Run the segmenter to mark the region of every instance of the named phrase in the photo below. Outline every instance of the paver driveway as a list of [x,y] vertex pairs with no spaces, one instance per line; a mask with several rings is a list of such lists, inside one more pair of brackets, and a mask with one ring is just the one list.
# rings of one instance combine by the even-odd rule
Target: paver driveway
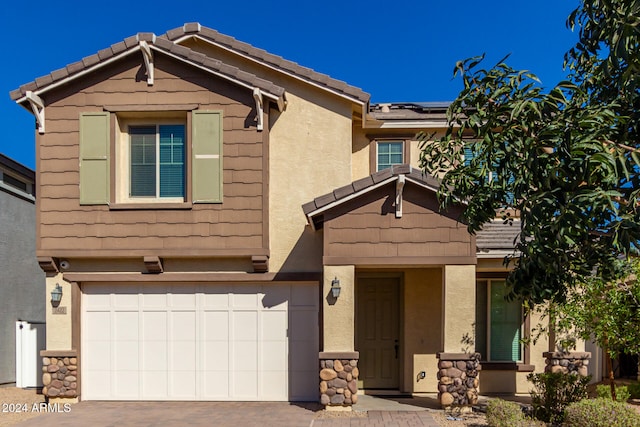
[[388,426],[419,426],[438,427],[429,413],[423,410],[411,411],[376,410],[351,418],[322,416],[321,410],[322,406],[316,403],[261,402],[93,402],[79,402],[71,406],[69,413],[48,413],[25,421],[17,425],[23,427],[49,425],[54,425],[58,427],[73,426],[105,427],[110,426],[185,426],[194,427],[199,426],[268,427],[272,426],[293,427]]

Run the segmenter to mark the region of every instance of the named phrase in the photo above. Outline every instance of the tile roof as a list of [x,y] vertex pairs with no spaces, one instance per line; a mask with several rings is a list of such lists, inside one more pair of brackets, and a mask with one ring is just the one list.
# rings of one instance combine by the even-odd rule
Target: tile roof
[[175,41],[187,36],[198,36],[257,61],[281,71],[287,72],[292,74],[300,79],[346,96],[365,104],[369,103],[370,95],[359,88],[350,85],[343,81],[338,80],[283,58],[226,35],[220,33],[212,29],[202,26],[198,23],[187,23],[183,26],[169,31],[160,37]]
[[448,102],[422,102],[420,103],[382,103],[372,104],[369,109],[370,116],[378,120],[424,120],[426,119],[447,121],[447,116],[446,114],[449,104]]
[[156,50],[175,56],[183,60],[206,69],[227,78],[239,81],[249,86],[256,87],[279,98],[284,96],[285,89],[269,81],[246,72],[183,46],[174,43],[166,38],[158,37],[152,33],[138,33],[137,35],[129,37],[124,40],[81,60],[54,71],[47,75],[38,78],[34,81],[21,86],[17,89],[10,92],[11,100],[18,100],[25,96],[27,91],[38,92],[47,88],[68,78],[78,77],[84,72],[102,64],[116,57],[129,54],[138,50],[140,41],[145,41]]
[[485,224],[481,230],[476,233],[476,244],[478,252],[484,252],[500,250],[506,251],[510,251],[514,249],[516,240],[520,232],[520,220],[514,219],[512,223],[510,222],[505,223],[503,220],[494,220]]
[[304,204],[302,208],[305,215],[311,214],[315,211],[333,202],[337,202],[357,193],[364,192],[379,183],[388,179],[402,174],[411,180],[415,181],[433,189],[435,192],[438,188],[441,182],[430,176],[424,175],[421,170],[414,168],[407,164],[395,165],[353,182],[343,187],[338,188],[331,192],[317,197],[312,201]]

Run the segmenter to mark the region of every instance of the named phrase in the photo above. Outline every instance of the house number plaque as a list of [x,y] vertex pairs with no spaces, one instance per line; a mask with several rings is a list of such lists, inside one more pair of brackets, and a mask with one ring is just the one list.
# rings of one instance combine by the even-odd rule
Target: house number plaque
[[58,307],[53,307],[52,310],[52,314],[57,315],[55,314],[59,314],[63,315],[67,314],[67,307],[65,306],[60,306]]

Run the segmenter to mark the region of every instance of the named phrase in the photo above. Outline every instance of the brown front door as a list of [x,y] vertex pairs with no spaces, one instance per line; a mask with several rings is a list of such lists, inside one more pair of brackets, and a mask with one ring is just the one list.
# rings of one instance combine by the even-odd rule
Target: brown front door
[[359,278],[357,289],[357,309],[356,348],[360,353],[359,365],[361,385],[363,389],[397,389],[399,385],[400,338],[399,333],[399,298],[400,280],[396,278]]

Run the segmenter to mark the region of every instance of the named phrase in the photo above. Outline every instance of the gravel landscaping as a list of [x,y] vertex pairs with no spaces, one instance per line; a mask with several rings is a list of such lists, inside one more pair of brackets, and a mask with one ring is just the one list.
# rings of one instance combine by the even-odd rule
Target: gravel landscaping
[[40,415],[40,404],[44,404],[45,400],[44,395],[36,393],[36,390],[16,388],[17,387],[0,387],[0,427],[9,426]]

